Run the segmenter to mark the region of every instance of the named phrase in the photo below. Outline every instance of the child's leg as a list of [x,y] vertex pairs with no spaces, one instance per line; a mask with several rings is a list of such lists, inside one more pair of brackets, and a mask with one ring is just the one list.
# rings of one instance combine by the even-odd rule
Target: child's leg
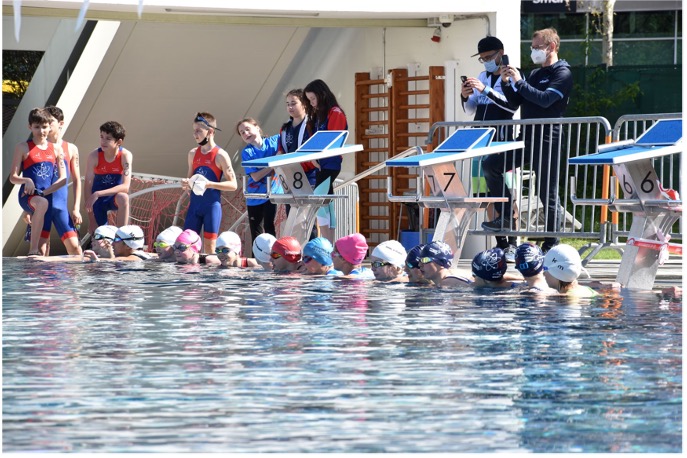
[[34,211],[31,217],[32,227],[29,255],[42,255],[43,252],[40,249],[40,245],[42,230],[44,224],[45,216],[49,206],[48,200],[43,197],[37,196],[34,195],[30,200],[30,204]]
[[77,236],[73,236],[65,239],[63,241],[68,254],[71,255],[82,255],[82,250],[79,244],[79,240]]
[[117,207],[117,218],[116,216],[117,227],[121,227],[129,224],[129,215],[130,211],[129,204],[129,195],[125,193],[118,193],[115,197],[115,203]]

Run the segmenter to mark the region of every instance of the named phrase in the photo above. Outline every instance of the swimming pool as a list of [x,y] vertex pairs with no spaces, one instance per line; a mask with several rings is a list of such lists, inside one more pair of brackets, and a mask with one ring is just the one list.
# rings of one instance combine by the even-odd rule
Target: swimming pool
[[375,285],[361,282],[274,275],[266,272],[161,264],[112,263],[57,265],[3,258],[3,452],[53,451],[102,452],[681,452],[682,448],[682,304],[646,294],[601,298],[576,305],[473,291],[442,291],[399,284]]

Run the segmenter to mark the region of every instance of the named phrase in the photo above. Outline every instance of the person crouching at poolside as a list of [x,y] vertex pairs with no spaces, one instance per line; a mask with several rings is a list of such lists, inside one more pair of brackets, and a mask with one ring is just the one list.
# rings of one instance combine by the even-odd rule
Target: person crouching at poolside
[[207,264],[218,265],[225,267],[236,267],[245,268],[260,267],[260,264],[253,258],[242,257],[242,241],[237,233],[230,231],[225,231],[220,234],[216,241],[215,255],[209,256],[205,259]]
[[407,254],[402,244],[395,240],[388,240],[377,245],[374,249],[371,255],[371,262],[372,270],[376,280],[394,282],[408,282],[408,277],[404,271],[404,267]]
[[544,254],[539,246],[530,242],[526,242],[517,247],[515,254],[515,267],[523,276],[525,280],[524,293],[547,294],[556,294],[557,291],[549,287],[543,273],[544,259]]
[[177,238],[181,234],[182,230],[179,226],[170,226],[164,230],[157,236],[153,246],[158,256],[156,259],[161,262],[176,262],[175,252],[173,246]]
[[587,272],[582,266],[581,258],[577,250],[572,246],[565,244],[559,244],[548,251],[544,259],[544,276],[549,286],[553,288],[563,295],[578,297],[594,297],[599,294],[588,286],[580,285],[576,280],[583,271]]
[[272,246],[276,241],[276,237],[268,233],[264,233],[256,237],[252,245],[253,256],[261,267],[266,270],[272,270],[271,255]]
[[306,270],[305,269],[301,261],[301,245],[294,237],[288,236],[286,237],[282,237],[273,244],[270,255],[272,264],[272,268],[275,273],[287,273]]
[[329,240],[323,237],[318,237],[309,241],[303,248],[303,263],[307,270],[306,275],[317,275],[340,276],[344,274],[340,271],[335,269],[333,265],[332,254],[334,248]]
[[500,248],[493,248],[479,253],[473,258],[472,265],[472,270],[475,280],[473,286],[478,287],[503,288],[519,287],[518,283],[512,283],[504,278],[507,270],[507,263],[505,251]]
[[412,248],[408,253],[405,262],[405,271],[408,275],[409,283],[420,284],[427,284],[432,283],[424,277],[420,268],[420,255],[425,245],[423,243]]
[[335,242],[332,257],[334,268],[342,272],[345,278],[352,278],[366,280],[375,278],[371,269],[361,266],[367,254],[368,246],[364,236],[359,233],[354,233],[340,238]]
[[176,262],[180,264],[198,264],[201,262],[200,257],[200,253],[202,246],[202,241],[200,235],[191,229],[186,229],[175,239],[174,247]]
[[471,279],[461,275],[457,275],[451,272],[451,268],[453,259],[453,254],[449,245],[443,242],[438,241],[434,241],[425,245],[420,254],[419,264],[423,277],[440,287],[446,287],[467,286],[472,284]]

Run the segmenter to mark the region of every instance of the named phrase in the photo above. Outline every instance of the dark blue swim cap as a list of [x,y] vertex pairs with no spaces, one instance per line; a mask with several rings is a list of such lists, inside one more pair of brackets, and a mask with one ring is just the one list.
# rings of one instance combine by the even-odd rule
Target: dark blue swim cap
[[451,268],[453,257],[453,253],[449,245],[443,242],[437,241],[433,241],[426,245],[422,249],[420,258],[428,258],[445,268]]
[[541,249],[538,245],[530,243],[522,243],[517,249],[515,255],[515,265],[518,271],[525,277],[531,277],[542,271],[544,263],[544,255]]
[[406,266],[410,268],[419,268],[419,262],[421,255],[423,249],[425,245],[423,243],[412,248],[408,253],[406,260]]
[[472,273],[483,280],[492,281],[496,281],[501,280],[507,269],[507,263],[504,251],[498,247],[478,253],[473,259],[472,264]]

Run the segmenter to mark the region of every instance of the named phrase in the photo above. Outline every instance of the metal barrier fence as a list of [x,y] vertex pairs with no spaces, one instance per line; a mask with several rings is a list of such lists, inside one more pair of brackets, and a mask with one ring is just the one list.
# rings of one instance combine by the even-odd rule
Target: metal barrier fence
[[[549,172],[549,182],[559,197],[562,206],[556,214],[561,224],[557,230],[547,230],[546,223],[549,212],[546,203],[547,199],[540,199],[541,180],[533,171],[541,169],[540,157],[527,147],[512,154],[514,160],[504,165],[504,187],[499,195],[505,195],[505,186],[511,190],[514,214],[518,220],[514,229],[504,228],[497,235],[510,236],[525,236],[531,239],[541,239],[547,237],[569,237],[589,239],[605,245],[607,232],[604,209],[591,205],[573,205],[570,199],[571,191],[568,185],[571,177],[576,177],[575,196],[591,199],[607,197],[607,180],[599,169],[568,165],[569,158],[598,152],[598,145],[611,142],[611,125],[604,117],[584,117],[580,118],[560,118],[553,122],[549,119],[453,122],[439,122],[431,127],[427,141],[427,145],[437,138],[441,142],[457,129],[477,127],[494,127],[500,132],[511,130],[516,137],[526,132],[525,143],[540,148],[543,157],[559,151],[558,168]],[[467,191],[477,196],[485,196],[487,192],[481,160],[466,160],[456,166]],[[496,233],[481,229],[479,214],[469,225],[469,234],[490,236]],[[547,143],[550,129],[559,129],[561,134],[557,140]],[[488,210],[485,219],[490,220],[496,215]]]
[[[616,122],[612,133],[614,142],[637,138],[657,121],[661,119],[671,119],[682,118],[682,113],[666,113],[662,114],[642,114],[621,116]],[[679,190],[681,183],[681,153],[657,158],[652,161],[655,170],[664,188]],[[627,237],[632,223],[632,214],[623,212],[613,213],[608,238],[615,245],[619,244],[618,238]],[[682,222],[682,217],[672,227],[671,234],[671,240],[682,240],[682,235],[680,229]]]
[[333,199],[335,211],[337,218],[337,224],[335,230],[335,239],[337,239],[359,231],[358,215],[359,213],[359,191],[357,183],[353,182],[343,182],[345,180],[337,179],[334,186],[334,194],[347,196],[347,199]]

